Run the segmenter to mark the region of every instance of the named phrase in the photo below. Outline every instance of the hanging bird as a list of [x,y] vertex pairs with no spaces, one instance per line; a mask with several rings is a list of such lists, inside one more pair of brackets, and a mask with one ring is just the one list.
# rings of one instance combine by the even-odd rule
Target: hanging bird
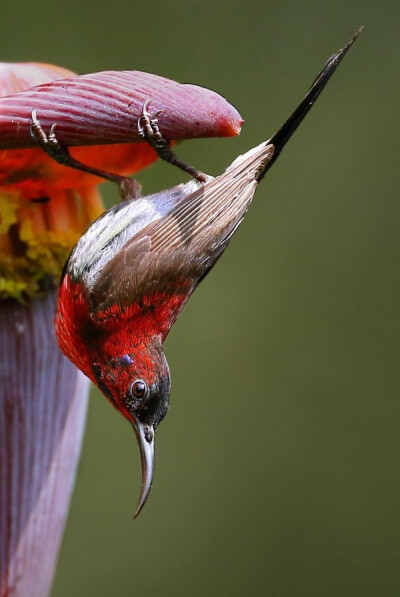
[[[71,252],[61,279],[55,324],[57,337],[62,350],[72,362],[84,372],[132,425],[139,444],[142,466],[142,484],[140,497],[135,516],[140,512],[149,494],[153,475],[155,430],[169,409],[170,375],[164,352],[164,341],[185,303],[225,250],[232,236],[242,221],[259,182],[275,161],[283,147],[307,113],[357,36],[358,31],[353,39],[341,50],[330,58],[297,109],[274,136],[236,159],[223,175],[214,178],[208,177],[171,156],[171,150],[159,131],[156,117],[151,117],[146,103],[138,126],[144,136],[163,157],[195,175],[196,179],[153,195],[126,200],[107,211],[93,223]],[[53,129],[48,138],[41,128],[37,115],[33,114],[32,133],[44,148],[60,162],[85,169],[83,164],[70,163],[67,149],[58,145]]]

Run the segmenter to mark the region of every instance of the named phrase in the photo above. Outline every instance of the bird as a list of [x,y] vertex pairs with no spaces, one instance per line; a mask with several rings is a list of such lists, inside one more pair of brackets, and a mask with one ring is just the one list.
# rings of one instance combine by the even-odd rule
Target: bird
[[[103,213],[86,231],[73,249],[65,265],[60,282],[55,323],[56,336],[63,352],[99,389],[109,401],[132,425],[140,450],[142,473],[141,492],[134,517],[141,511],[149,495],[153,479],[155,431],[169,409],[170,373],[164,350],[164,341],[182,309],[196,288],[218,261],[242,221],[260,181],[275,162],[286,143],[310,109],[361,30],[346,45],[329,59],[298,107],[274,135],[235,160],[222,175],[212,178],[191,167],[185,170],[195,177],[184,183],[148,196],[141,196],[127,183],[124,190],[132,195]],[[150,116],[148,100],[138,123],[139,130],[166,161],[174,161],[168,153],[170,149],[159,130],[156,115]],[[32,114],[32,133],[45,150],[66,165],[82,168],[82,164],[68,164],[68,149],[58,146],[53,127],[48,137],[42,129],[36,114]],[[176,165],[185,169],[185,163],[175,159]]]

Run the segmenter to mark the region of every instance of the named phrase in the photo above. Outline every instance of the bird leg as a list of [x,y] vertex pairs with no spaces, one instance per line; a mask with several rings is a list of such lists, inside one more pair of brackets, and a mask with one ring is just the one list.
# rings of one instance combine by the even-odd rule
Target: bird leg
[[107,172],[97,168],[84,164],[72,157],[67,147],[61,144],[58,140],[55,133],[56,124],[52,124],[48,136],[44,131],[37,117],[36,110],[32,110],[30,131],[32,136],[38,143],[45,152],[59,164],[97,176],[115,183],[119,186],[120,192],[122,199],[140,198],[141,194],[141,186],[139,182],[131,178]]
[[162,135],[159,128],[157,116],[164,111],[159,109],[152,117],[147,109],[152,100],[146,100],[142,109],[142,114],[138,120],[138,132],[139,136],[146,140],[161,159],[179,168],[200,182],[206,182],[210,177],[179,158],[171,149],[168,142]]

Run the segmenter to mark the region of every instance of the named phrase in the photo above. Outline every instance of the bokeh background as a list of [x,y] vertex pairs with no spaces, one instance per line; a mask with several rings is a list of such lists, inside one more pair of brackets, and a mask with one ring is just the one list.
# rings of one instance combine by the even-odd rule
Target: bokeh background
[[[211,596],[270,595],[276,597],[308,596],[396,597],[400,594],[399,369],[399,223],[399,6],[397,0],[265,1],[170,1],[56,2],[8,2],[1,15],[1,59],[7,61],[44,61],[59,64],[81,73],[109,69],[139,69],[216,89],[237,107],[246,121],[240,138],[190,141],[179,146],[180,155],[206,171],[217,175],[238,154],[272,135],[300,100],[327,58],[347,41],[362,23],[365,30],[259,190],[247,218],[224,257],[190,301],[166,342],[173,378],[172,407],[158,432],[156,473],[152,496],[138,520],[131,521],[140,488],[140,461],[132,430],[97,391],[93,391],[81,463],[52,597]],[[148,193],[185,180],[183,173],[159,162],[138,176]],[[103,186],[108,203],[118,200],[115,187]]]

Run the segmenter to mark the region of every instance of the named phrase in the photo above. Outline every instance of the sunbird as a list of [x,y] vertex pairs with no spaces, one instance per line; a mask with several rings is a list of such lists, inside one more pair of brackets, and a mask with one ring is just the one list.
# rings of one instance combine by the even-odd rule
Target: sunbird
[[[190,296],[221,256],[244,217],[259,183],[276,160],[284,146],[308,112],[359,33],[360,29],[346,46],[330,58],[295,111],[272,137],[236,159],[221,176],[212,178],[183,162],[173,153],[158,127],[157,112],[151,117],[150,108],[151,98],[144,104],[142,114],[137,124],[139,133],[150,143],[161,157],[183,169],[195,178],[188,182],[148,196],[139,197],[138,186],[128,179],[99,171],[99,175],[119,183],[125,194],[125,200],[105,212],[86,231],[73,249],[65,265],[60,284],[55,323],[56,333],[61,349],[70,360],[89,377],[111,403],[132,425],[139,445],[142,465],[142,485],[135,517],[139,514],[149,495],[153,478],[155,430],[168,412],[170,391],[170,373],[164,350],[164,340]],[[54,126],[46,136],[34,110],[32,116],[32,134],[41,146],[60,163],[96,173],[93,169],[73,160],[67,149],[57,142]]]

